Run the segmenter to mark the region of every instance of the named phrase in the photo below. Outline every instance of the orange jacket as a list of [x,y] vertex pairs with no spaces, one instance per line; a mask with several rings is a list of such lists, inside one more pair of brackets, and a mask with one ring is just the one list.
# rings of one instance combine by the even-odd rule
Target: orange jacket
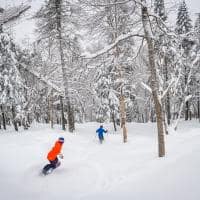
[[47,159],[51,161],[55,160],[57,156],[61,151],[62,145],[64,143],[62,143],[58,141],[57,141],[54,146],[48,154],[47,157]]

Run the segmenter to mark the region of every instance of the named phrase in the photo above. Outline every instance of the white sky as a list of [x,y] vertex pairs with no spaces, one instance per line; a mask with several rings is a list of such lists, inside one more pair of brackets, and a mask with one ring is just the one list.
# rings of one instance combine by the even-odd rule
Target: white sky
[[[32,6],[35,8],[39,7],[41,3],[42,2],[45,0],[0,0],[0,5],[4,8],[8,6],[18,5],[19,4],[23,2],[32,2]],[[198,0],[185,0],[190,12],[193,14],[193,13],[200,12],[200,1]],[[165,2],[174,2],[176,3],[182,0],[165,0]]]
[[[27,14],[26,12],[26,17],[21,20],[20,21],[16,26],[14,35],[16,35],[17,41],[21,42],[24,38],[30,38],[30,40],[33,40],[34,38],[34,33],[33,35],[34,29],[34,22],[35,21],[26,19],[29,18],[33,12],[40,8],[41,5],[44,0],[0,0],[0,6],[4,8],[22,3],[28,2],[31,3],[32,8],[31,9]],[[189,10],[190,15],[193,20],[196,18],[195,13],[196,13],[200,12],[200,0],[185,0],[188,8]],[[166,7],[173,9],[174,14],[172,13],[170,13],[172,21],[173,24],[175,17],[176,19],[176,15],[174,7],[176,6],[173,6],[182,0],[165,0],[166,4]]]

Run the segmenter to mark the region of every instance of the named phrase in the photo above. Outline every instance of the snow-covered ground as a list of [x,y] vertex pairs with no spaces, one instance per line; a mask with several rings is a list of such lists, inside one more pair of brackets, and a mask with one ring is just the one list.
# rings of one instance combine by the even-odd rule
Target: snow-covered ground
[[[17,133],[13,131],[4,131],[0,130],[0,200],[7,200],[101,200],[170,200],[200,200],[200,194],[199,184],[200,180],[200,123],[196,121],[182,122],[177,132],[171,131],[170,135],[166,137],[166,157],[162,158],[157,158],[157,136],[155,124],[150,123],[146,124],[140,124],[134,123],[128,124],[128,143],[123,144],[121,133],[113,134],[113,129],[111,124],[104,126],[109,129],[109,133],[105,137],[105,141],[102,145],[98,143],[95,133],[96,128],[98,127],[98,123],[88,123],[81,125],[77,125],[76,133],[72,134],[62,131],[57,127],[52,130],[48,125],[40,124],[35,124],[29,131],[21,131]],[[40,172],[43,166],[47,163],[46,154],[51,148],[58,136],[65,136],[65,143],[63,149],[64,158],[60,167],[56,169],[53,173],[47,176],[41,176]]]

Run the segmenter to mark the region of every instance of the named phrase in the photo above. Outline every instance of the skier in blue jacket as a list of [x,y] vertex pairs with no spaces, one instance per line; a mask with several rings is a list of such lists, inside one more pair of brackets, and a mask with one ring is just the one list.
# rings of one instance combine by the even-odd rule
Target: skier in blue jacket
[[106,131],[103,127],[103,125],[100,125],[100,129],[99,127],[96,131],[97,134],[98,132],[98,136],[100,143],[102,143],[104,139],[103,133],[107,133],[107,129]]

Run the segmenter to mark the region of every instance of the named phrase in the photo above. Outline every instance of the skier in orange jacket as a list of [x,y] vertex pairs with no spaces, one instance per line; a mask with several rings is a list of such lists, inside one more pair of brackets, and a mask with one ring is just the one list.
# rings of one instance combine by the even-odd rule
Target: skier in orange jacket
[[58,167],[57,166],[58,160],[57,156],[59,155],[60,158],[63,159],[63,155],[61,153],[62,146],[64,142],[64,138],[63,137],[59,137],[54,146],[49,153],[48,152],[47,158],[54,168]]

